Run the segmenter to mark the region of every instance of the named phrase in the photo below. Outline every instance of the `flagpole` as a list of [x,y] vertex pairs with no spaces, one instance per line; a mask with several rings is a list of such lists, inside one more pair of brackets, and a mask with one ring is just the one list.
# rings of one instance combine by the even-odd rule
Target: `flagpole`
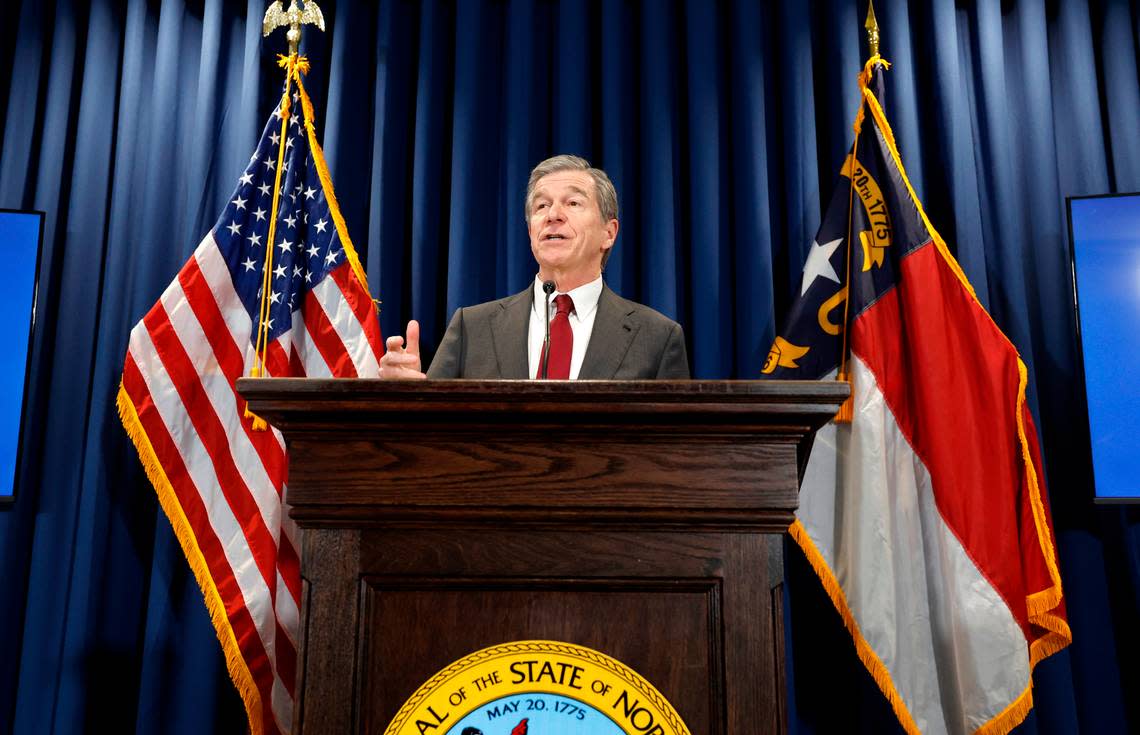
[[854,412],[854,386],[848,362],[848,353],[849,307],[851,295],[850,284],[853,265],[852,260],[854,228],[853,223],[855,180],[858,163],[858,148],[861,131],[865,101],[862,94],[865,83],[864,77],[867,69],[878,56],[879,44],[879,31],[873,8],[873,0],[868,0],[868,11],[864,27],[867,33],[869,56],[860,77],[860,105],[854,126],[855,135],[851,153],[845,166],[849,166],[847,173],[850,183],[847,221],[845,282],[843,291],[846,295],[844,302],[844,313],[839,364],[836,379],[849,385],[851,393],[847,400],[841,405],[834,419],[836,423],[852,423]]
[[[324,16],[314,0],[307,0],[302,10],[297,4],[297,0],[291,0],[289,8],[284,10],[281,0],[274,0],[267,9],[263,18],[263,37],[267,37],[279,27],[289,26],[286,35],[289,45],[289,56],[279,58],[279,65],[286,70],[286,84],[279,107],[281,124],[280,140],[276,161],[276,173],[270,215],[266,256],[263,265],[263,275],[254,360],[250,370],[251,377],[260,377],[265,374],[268,351],[268,315],[270,308],[271,274],[273,266],[273,246],[280,199],[289,120],[291,113],[289,108],[291,84],[295,79],[299,87],[301,74],[307,72],[309,63],[298,55],[303,24],[313,24],[324,32]],[[253,419],[252,428],[256,431],[265,431],[269,427],[263,419],[255,415],[246,407],[245,416]]]

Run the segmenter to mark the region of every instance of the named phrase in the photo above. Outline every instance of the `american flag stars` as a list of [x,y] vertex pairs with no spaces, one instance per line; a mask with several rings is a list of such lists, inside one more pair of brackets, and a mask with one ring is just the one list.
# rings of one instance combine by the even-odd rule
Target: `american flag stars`
[[[280,167],[280,189],[271,269],[273,286],[269,296],[270,307],[267,322],[279,325],[269,331],[271,340],[290,327],[293,318],[287,313],[303,304],[303,297],[345,259],[335,226],[330,228],[331,214],[299,115],[300,107],[295,107],[285,131],[285,155]],[[268,239],[281,142],[280,111],[276,112],[267,128],[225,211],[215,234],[220,249],[226,254],[237,291],[253,320],[258,318]]]

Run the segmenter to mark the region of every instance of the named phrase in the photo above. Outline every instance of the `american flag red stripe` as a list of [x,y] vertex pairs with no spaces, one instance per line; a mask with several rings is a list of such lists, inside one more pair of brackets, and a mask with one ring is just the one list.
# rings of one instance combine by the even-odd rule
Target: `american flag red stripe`
[[313,291],[306,296],[307,302],[304,317],[305,327],[315,346],[333,373],[343,373],[350,377],[357,377],[356,367],[335,330],[328,316],[319,306],[318,298]]
[[[216,603],[222,605],[234,643],[241,652],[247,675],[259,690],[269,690],[272,685],[273,674],[252,617],[242,601],[241,589],[210,522],[201,494],[191,478],[179,450],[154,405],[154,401],[135,361],[129,355],[124,368],[123,387],[137,411],[138,419],[171,487],[178,510],[184,515],[189,528],[194,529],[193,540],[205,566],[205,572],[217,593]],[[264,699],[265,714],[272,716],[268,699]],[[196,568],[196,575],[203,573]]]
[[[180,273],[178,280],[195,315],[202,328],[202,332],[215,356],[228,384],[233,385],[244,369],[243,357],[226,326],[225,320],[215,300],[197,259],[192,257]],[[254,447],[267,473],[272,476],[282,476],[285,468],[285,457],[284,450],[277,437],[271,432],[253,431],[251,421],[242,421],[242,428],[250,442]],[[233,399],[239,410],[244,410],[244,400],[233,390]]]
[[[374,305],[369,294],[361,288],[359,281],[351,277],[348,270],[341,269],[332,272],[331,277],[340,289],[356,320],[363,324],[376,320],[376,313]],[[368,344],[374,357],[378,360],[384,354],[384,347],[380,338],[380,329],[366,330]]]
[[[288,644],[275,615],[265,613],[277,610],[278,551],[269,525],[277,526],[281,512],[278,487],[263,471],[248,442],[241,444],[241,452],[231,452],[242,436],[232,430],[233,425],[250,424],[232,401],[224,421],[213,408],[202,377],[214,374],[213,364],[195,365],[186,349],[192,349],[198,362],[213,359],[204,335],[194,333],[182,339],[180,332],[190,331],[189,303],[175,283],[142,322],[152,339],[155,354],[170,383],[175,398],[170,407],[192,430],[182,436],[179,446],[199,459],[190,463],[195,488],[214,488],[215,494],[203,493],[208,504],[212,501],[209,523],[216,528],[221,514],[231,527],[229,545],[237,544],[238,559],[227,549],[229,564],[244,564],[249,559],[264,585],[259,585],[247,569],[239,594],[225,605],[231,614],[237,605],[251,606],[256,629],[238,637],[239,642],[257,641],[258,647],[243,646],[243,652],[257,659]],[[259,687],[269,691],[271,700],[275,689],[291,689],[282,679],[293,679],[293,670],[282,671],[281,662],[274,656],[272,678],[259,680]],[[261,476],[264,493],[254,495],[242,474]],[[221,385],[213,381],[214,388],[232,394],[233,384]],[[300,603],[297,599],[281,601],[285,607],[297,609]],[[210,529],[192,524],[195,537]],[[285,571],[298,577],[294,587],[299,588],[299,569]],[[173,314],[183,328],[178,329],[169,315]],[[212,241],[202,247],[214,247]],[[295,655],[287,658],[295,664]]]
[[267,346],[265,368],[267,376],[272,377],[286,377],[298,375],[291,369],[289,359],[284,348],[279,340],[270,342]]
[[289,370],[291,374],[305,374],[305,369],[295,345],[290,348],[288,361],[289,365]]
[[[283,439],[276,430],[256,431],[236,388],[236,380],[254,367],[258,319],[266,319],[265,369],[271,376],[376,377],[382,338],[361,268],[331,194],[321,182],[329,179],[313,134],[293,116],[275,111],[233,195],[215,225],[153,307],[132,330],[119,397],[120,414],[198,580],[224,650],[230,674],[242,696],[253,734],[291,731],[302,587],[297,533],[283,505],[287,469]],[[282,136],[288,137],[284,161],[275,162]],[[275,254],[267,281],[263,270],[268,250]]]
[[210,406],[205,390],[178,339],[170,336],[171,324],[162,308],[152,309],[144,321],[154,340],[164,367],[169,375],[194,432],[208,455],[222,495],[236,517],[243,519],[242,530],[252,556],[272,596],[275,590],[275,572],[276,544],[249,488],[243,480],[231,451],[225,428]]

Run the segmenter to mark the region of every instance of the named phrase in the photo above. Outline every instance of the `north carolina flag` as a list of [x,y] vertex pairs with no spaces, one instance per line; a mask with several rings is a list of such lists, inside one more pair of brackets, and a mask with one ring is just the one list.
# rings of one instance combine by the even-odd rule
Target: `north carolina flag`
[[961,268],[927,218],[905,174],[892,133],[880,104],[883,61],[875,56],[859,78],[863,97],[853,146],[805,264],[799,295],[762,368],[766,377],[794,379],[833,379],[842,371],[853,383],[852,421],[830,424],[818,433],[803,482],[797,519],[789,530],[815,570],[854,639],[857,651],[908,733],[1006,733],[1023,720],[1032,706],[1031,672],[1036,663],[1070,643],[1036,430],[1025,399],[1027,371],[1015,348],[978,301]]

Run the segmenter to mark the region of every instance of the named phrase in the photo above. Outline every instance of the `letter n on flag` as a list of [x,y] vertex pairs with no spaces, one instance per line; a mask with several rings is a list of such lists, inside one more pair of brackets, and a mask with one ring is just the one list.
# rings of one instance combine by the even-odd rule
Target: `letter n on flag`
[[852,381],[851,421],[831,423],[818,433],[804,477],[797,518],[790,529],[851,633],[859,656],[909,733],[1006,733],[1023,720],[1032,706],[1031,672],[1036,663],[1071,643],[1036,432],[1026,400],[1027,371],[1015,348],[983,308],[953,256],[927,218],[905,174],[892,133],[881,106],[883,61],[875,56],[859,78],[863,99],[856,125],[857,136],[805,264],[800,291],[763,367],[766,378],[833,379],[840,373]]
[[334,195],[326,165],[314,131],[312,106],[300,80],[308,62],[295,56],[281,58],[287,72],[285,92],[221,216],[156,303],[131,332],[118,399],[119,413],[201,588],[233,680],[243,698],[252,734],[291,732],[301,596],[298,532],[284,511],[286,460],[283,438],[275,429],[256,430],[234,385],[255,363],[256,345],[263,345],[264,367],[258,371],[272,377],[377,377],[382,343],[376,311]]

